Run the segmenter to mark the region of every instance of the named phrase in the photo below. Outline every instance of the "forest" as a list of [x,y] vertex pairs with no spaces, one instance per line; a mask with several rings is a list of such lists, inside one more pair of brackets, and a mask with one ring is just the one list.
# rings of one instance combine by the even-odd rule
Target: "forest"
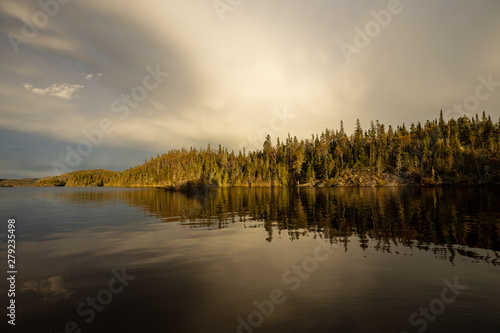
[[306,186],[402,186],[500,185],[500,120],[496,124],[484,111],[482,116],[453,118],[446,122],[441,111],[438,119],[428,120],[424,123],[411,124],[408,129],[404,124],[393,127],[371,121],[369,129],[363,129],[358,119],[354,133],[348,135],[344,130],[343,121],[337,130],[326,129],[320,134],[313,135],[307,140],[288,135],[285,139],[276,138],[274,143],[270,135],[265,139],[261,150],[230,152],[225,147],[187,148],[176,149],[146,160],[144,164],[121,171],[97,170],[76,171],[56,177],[47,177],[36,181],[36,186],[147,186],[171,189],[191,189],[240,186],[281,187]]

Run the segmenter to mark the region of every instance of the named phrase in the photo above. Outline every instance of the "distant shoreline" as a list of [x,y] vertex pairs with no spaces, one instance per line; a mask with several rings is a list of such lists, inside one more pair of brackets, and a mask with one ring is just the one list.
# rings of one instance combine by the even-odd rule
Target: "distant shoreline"
[[[440,188],[453,187],[495,187],[500,185],[498,181],[477,182],[474,178],[466,178],[459,180],[445,182],[438,180],[420,178],[418,174],[407,172],[392,173],[388,172],[378,173],[368,168],[363,170],[352,170],[327,180],[319,179],[305,183],[286,186],[266,183],[267,182],[244,184],[230,184],[222,185],[211,183],[206,183],[199,179],[184,180],[171,184],[118,184],[106,181],[99,177],[105,173],[115,174],[115,172],[107,170],[87,170],[74,172],[57,177],[12,179],[0,179],[0,187],[110,187],[133,188],[154,188],[172,191],[207,191],[219,188],[315,188],[362,187],[421,187],[425,188],[436,187]],[[84,174],[85,179],[89,177],[94,179],[93,183],[82,184],[76,179]]]
[[[352,184],[346,185],[341,185],[335,184],[331,185],[327,185],[323,182],[319,181],[315,184],[310,184],[310,183],[293,186],[246,185],[241,185],[210,187],[199,188],[193,187],[178,187],[155,185],[103,185],[105,186],[91,185],[84,186],[82,185],[65,185],[61,186],[53,185],[34,185],[36,184],[14,185],[10,184],[6,185],[2,183],[5,180],[0,180],[0,188],[52,188],[57,187],[64,188],[109,188],[113,187],[120,188],[144,188],[164,190],[173,192],[178,191],[182,192],[191,191],[207,191],[220,189],[241,188],[282,188],[304,188],[309,189],[316,188],[320,189],[337,188],[420,188],[491,188],[500,186],[500,184],[495,183],[479,184],[429,184],[423,185],[414,183],[398,184],[376,185],[360,184],[356,185]],[[17,179],[12,179],[11,181],[17,181]]]

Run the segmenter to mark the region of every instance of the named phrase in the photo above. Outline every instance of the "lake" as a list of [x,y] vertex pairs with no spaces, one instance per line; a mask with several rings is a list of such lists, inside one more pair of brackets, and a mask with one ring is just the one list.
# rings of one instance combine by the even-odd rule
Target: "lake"
[[[1,326],[13,332],[396,332],[500,332],[500,192],[494,188],[284,188],[234,188],[205,193],[170,192],[157,189],[131,188],[0,188],[2,269],[7,270],[7,220],[16,220],[16,326],[7,325],[6,311]],[[9,285],[4,280],[0,288],[5,312]]]

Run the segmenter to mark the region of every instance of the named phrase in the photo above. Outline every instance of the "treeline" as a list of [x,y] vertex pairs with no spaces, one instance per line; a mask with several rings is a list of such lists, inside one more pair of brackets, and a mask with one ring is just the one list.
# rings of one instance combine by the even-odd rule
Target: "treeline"
[[115,182],[116,180],[117,173],[113,171],[101,169],[97,169],[95,170],[89,170],[77,171],[69,173],[56,177],[49,177],[43,178],[39,180],[34,184],[37,186],[101,186],[108,185]]
[[38,178],[24,178],[20,179],[0,179],[0,187],[30,187],[35,185],[35,182],[39,180]]
[[359,185],[394,185],[394,180],[397,184],[428,185],[475,185],[500,184],[500,122],[495,123],[483,112],[482,117],[462,117],[445,121],[441,112],[439,119],[410,125],[408,129],[404,124],[395,128],[372,121],[368,129],[363,129],[358,119],[355,131],[350,135],[345,133],[342,121],[338,130],[326,130],[319,135],[313,135],[307,140],[289,136],[283,140],[277,139],[274,144],[269,134],[263,144],[262,150],[249,152],[230,152],[220,145],[214,149],[209,145],[206,149],[184,148],[153,157],[142,165],[119,172],[101,170],[70,173],[59,177],[46,178],[38,182],[37,185],[106,186],[153,186],[171,188],[244,186],[295,186],[307,184],[328,186]]

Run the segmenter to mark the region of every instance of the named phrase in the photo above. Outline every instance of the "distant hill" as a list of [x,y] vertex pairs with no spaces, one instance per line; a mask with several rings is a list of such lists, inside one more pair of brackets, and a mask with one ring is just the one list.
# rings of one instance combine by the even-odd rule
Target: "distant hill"
[[0,179],[0,187],[26,187],[35,186],[36,181],[40,180],[37,178],[24,178],[22,179]]
[[35,186],[104,186],[104,184],[109,185],[112,179],[116,177],[117,173],[113,171],[101,169],[97,169],[95,170],[89,170],[77,171],[69,173],[54,177],[46,177],[38,180],[35,184]]
[[229,152],[225,147],[198,149],[194,148],[173,150],[153,158],[141,165],[118,172],[106,170],[87,170],[73,172],[56,177],[48,177],[36,181],[35,186],[150,186],[173,189],[205,188],[235,186],[398,186],[500,185],[500,123],[493,123],[490,116],[483,113],[482,117],[462,117],[445,121],[441,112],[439,119],[410,125],[408,130],[404,124],[395,128],[372,121],[368,130],[363,130],[358,120],[354,134],[348,135],[344,132],[342,121],[339,130],[326,130],[319,135],[312,135],[311,139],[299,140],[289,135],[283,142],[278,139],[274,145],[269,134],[263,144],[263,150],[249,152]]

